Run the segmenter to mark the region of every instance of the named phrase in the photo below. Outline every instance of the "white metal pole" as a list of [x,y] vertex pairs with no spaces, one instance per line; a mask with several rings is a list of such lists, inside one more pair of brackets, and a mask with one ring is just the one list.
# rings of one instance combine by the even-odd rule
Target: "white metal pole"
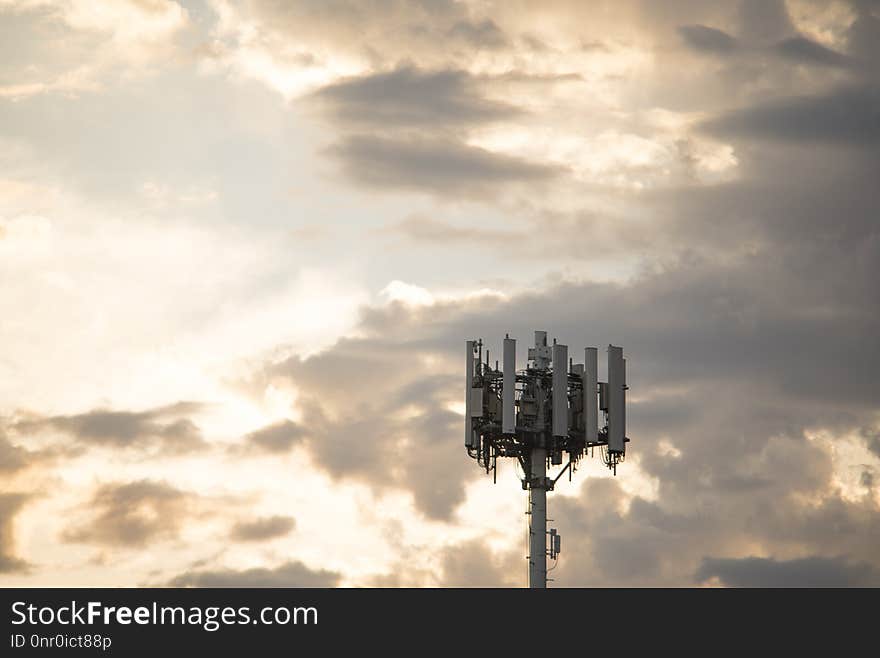
[[546,481],[546,448],[534,447],[531,453],[530,515],[529,520],[529,588],[546,588]]

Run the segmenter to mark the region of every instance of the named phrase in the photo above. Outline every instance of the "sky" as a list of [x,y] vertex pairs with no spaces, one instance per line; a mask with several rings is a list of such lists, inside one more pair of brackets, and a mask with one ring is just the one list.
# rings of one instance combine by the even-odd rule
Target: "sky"
[[525,586],[527,498],[513,463],[501,464],[496,485],[466,456],[463,440],[464,341],[481,337],[495,355],[506,333],[526,347],[539,329],[571,347],[623,345],[628,362],[628,456],[615,478],[596,460],[587,460],[549,496],[548,514],[564,539],[551,586],[880,586],[880,194],[880,1],[834,1],[314,0],[0,0],[0,586]]

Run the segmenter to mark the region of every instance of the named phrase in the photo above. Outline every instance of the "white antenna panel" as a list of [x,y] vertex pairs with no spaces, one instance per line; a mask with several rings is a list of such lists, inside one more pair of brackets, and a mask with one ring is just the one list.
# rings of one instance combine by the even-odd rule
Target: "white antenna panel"
[[471,390],[471,418],[481,418],[483,415],[483,389],[480,387],[473,387]]
[[568,437],[568,397],[567,393],[568,375],[568,354],[566,345],[554,344],[552,351],[553,374],[552,379],[552,398],[553,402],[552,421],[552,432],[554,436]]
[[474,347],[475,341],[466,341],[466,379],[465,402],[465,447],[474,447],[474,439],[475,435],[471,420],[472,416],[471,411],[472,396],[471,391],[473,385],[474,369]]
[[625,448],[625,368],[622,348],[609,345],[608,351],[608,450],[612,453],[623,453]]
[[503,344],[503,377],[502,400],[502,434],[514,434],[516,430],[515,402],[516,358],[516,339],[505,338]]
[[586,442],[596,442],[598,438],[598,422],[597,389],[598,381],[597,358],[597,348],[590,347],[585,349],[585,370],[583,378],[584,418],[586,437]]

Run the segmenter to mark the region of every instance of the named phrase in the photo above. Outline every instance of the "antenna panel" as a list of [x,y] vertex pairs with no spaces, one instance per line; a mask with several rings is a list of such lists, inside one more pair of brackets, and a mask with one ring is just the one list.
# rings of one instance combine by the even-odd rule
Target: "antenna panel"
[[628,388],[627,386],[626,371],[626,359],[622,357],[623,389],[621,398],[622,402],[621,408],[622,426],[622,432],[624,439],[624,444],[626,440],[626,392]]
[[552,397],[553,401],[552,430],[553,436],[568,437],[568,354],[566,345],[554,344],[552,350],[553,373],[552,380]]
[[598,438],[598,427],[597,386],[598,382],[597,359],[597,348],[585,348],[585,369],[583,377],[583,400],[586,441],[595,442]]
[[465,447],[474,447],[474,435],[471,418],[472,418],[471,411],[472,396],[471,391],[473,385],[474,367],[474,341],[466,341],[466,377],[465,400]]
[[516,423],[515,411],[516,339],[505,338],[503,345],[503,361],[502,416],[502,433],[507,434],[514,434]]
[[608,451],[614,453],[623,453],[625,448],[625,364],[622,348],[609,345],[608,352]]
[[483,417],[483,394],[484,392],[482,387],[474,387],[470,389],[471,399],[471,418],[479,418]]

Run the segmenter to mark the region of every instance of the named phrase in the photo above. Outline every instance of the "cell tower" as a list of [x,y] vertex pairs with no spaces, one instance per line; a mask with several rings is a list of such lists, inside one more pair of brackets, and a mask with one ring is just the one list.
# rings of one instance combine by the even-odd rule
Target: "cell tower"
[[[516,457],[523,469],[522,485],[529,493],[529,588],[545,588],[547,584],[547,556],[557,560],[561,547],[561,538],[555,528],[547,531],[546,494],[567,470],[570,476],[583,456],[593,456],[597,447],[604,462],[616,475],[617,466],[625,457],[627,439],[625,424],[626,361],[621,347],[608,345],[608,382],[598,382],[597,348],[586,347],[584,364],[572,364],[565,344],[548,345],[546,331],[535,331],[535,347],[528,349],[528,363],[525,370],[516,371],[516,340],[506,336],[503,343],[503,370],[490,366],[488,348],[483,362],[483,339],[467,341],[465,416],[465,445],[469,456],[497,478],[497,457]],[[548,468],[562,465],[566,453],[568,462],[553,478],[547,476]],[[599,429],[599,410],[604,413],[605,425]]]

